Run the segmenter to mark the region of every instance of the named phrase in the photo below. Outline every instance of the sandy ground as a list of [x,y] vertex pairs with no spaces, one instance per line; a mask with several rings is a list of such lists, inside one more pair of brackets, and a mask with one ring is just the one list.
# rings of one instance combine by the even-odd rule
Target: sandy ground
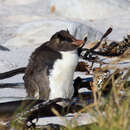
[[[90,0],[92,1],[84,0],[55,0],[51,1],[37,0],[21,0],[23,1],[15,0],[0,0],[0,45],[4,46],[10,49],[10,51],[5,51],[0,47],[0,72],[5,72],[5,71],[13,69],[27,65],[29,57],[33,50],[42,43],[46,41],[50,38],[52,34],[62,29],[69,29],[70,33],[79,39],[83,39],[88,34],[88,42],[92,42],[100,38],[102,33],[106,31],[107,28],[111,26],[113,27],[113,31],[108,38],[112,40],[120,40],[130,32],[130,25],[129,27],[130,19],[130,0]],[[5,89],[0,89],[0,97],[25,97],[26,95],[24,88],[17,89],[7,88]],[[23,83],[22,76],[24,75],[19,75],[21,76],[16,76],[9,79],[4,80],[0,81],[2,83]],[[129,62],[126,66],[130,66]]]

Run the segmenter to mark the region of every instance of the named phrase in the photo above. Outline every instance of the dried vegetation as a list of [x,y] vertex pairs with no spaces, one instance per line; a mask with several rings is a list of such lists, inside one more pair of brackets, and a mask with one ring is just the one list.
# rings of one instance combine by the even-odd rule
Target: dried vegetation
[[[85,72],[86,78],[88,74],[93,76],[93,80],[89,81],[87,79],[83,80],[79,77],[74,80],[75,94],[78,99],[76,101],[74,96],[72,100],[66,99],[61,99],[61,98],[41,103],[34,106],[25,111],[25,110],[20,114],[15,114],[14,119],[12,122],[11,127],[18,129],[29,129],[30,126],[33,129],[44,129],[42,128],[49,129],[78,130],[78,129],[85,130],[129,130],[130,128],[130,83],[129,79],[130,75],[130,66],[119,68],[119,62],[124,62],[130,60],[130,35],[127,35],[122,41],[118,42],[114,41],[108,42],[104,38],[113,30],[110,27],[103,36],[100,41],[93,43],[94,46],[90,48],[82,47],[80,51],[81,58],[85,60],[79,63],[75,71]],[[77,126],[76,124],[72,127],[70,123],[65,127],[52,124],[38,128],[34,125],[36,124],[32,122],[33,119],[37,119],[40,117],[56,115],[61,116],[71,112],[72,113],[77,112],[77,114],[73,117],[76,118],[82,113],[90,113],[96,119],[93,123],[89,125]],[[81,87],[85,87],[93,91],[89,96],[81,93],[78,93],[78,89],[83,88]],[[56,103],[58,102],[64,102],[68,104],[67,106],[63,108]],[[111,59],[109,63],[106,63],[102,60],[102,56]],[[92,99],[92,103],[86,103],[86,100],[89,100]],[[100,66],[98,67],[94,67],[97,62]],[[30,125],[27,125],[29,121]]]

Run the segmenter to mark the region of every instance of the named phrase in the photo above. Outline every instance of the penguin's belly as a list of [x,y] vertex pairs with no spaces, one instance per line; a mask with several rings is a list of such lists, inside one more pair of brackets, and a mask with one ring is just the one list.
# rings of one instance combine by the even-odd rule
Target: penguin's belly
[[78,56],[76,52],[74,51],[70,51],[68,52],[60,52],[62,55],[62,59],[60,59],[56,60],[53,66],[53,68],[50,72],[49,78],[49,82],[50,92],[49,99],[52,99],[60,97],[63,98],[71,98],[73,96],[74,90],[72,83],[73,81],[73,77],[76,66],[78,62]]

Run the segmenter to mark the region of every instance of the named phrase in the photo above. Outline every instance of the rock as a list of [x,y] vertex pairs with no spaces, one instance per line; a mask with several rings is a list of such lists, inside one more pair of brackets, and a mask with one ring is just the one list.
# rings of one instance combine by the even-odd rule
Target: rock
[[62,117],[64,116],[58,117],[49,117],[39,118],[38,123],[37,121],[36,125],[42,125],[51,124],[55,124],[65,126],[75,127],[76,125],[78,126],[82,125],[86,125],[96,122],[96,119],[88,113],[84,113],[80,114],[75,118],[76,113],[74,114],[70,114],[66,116]]
[[4,45],[9,46],[19,47],[28,46],[38,46],[46,41],[48,41],[50,38],[54,33],[63,29],[66,30],[68,29],[72,35],[73,35],[78,39],[83,39],[86,35],[88,36],[88,40],[87,42],[91,41],[95,41],[97,38],[98,40],[101,35],[102,34],[98,31],[92,28],[91,27],[81,23],[77,22],[70,21],[66,20],[48,19],[42,19],[44,20],[40,20],[27,23],[21,26],[17,29],[16,36],[13,38],[7,41]]
[[5,51],[9,51],[9,49],[1,45],[0,46],[0,50]]

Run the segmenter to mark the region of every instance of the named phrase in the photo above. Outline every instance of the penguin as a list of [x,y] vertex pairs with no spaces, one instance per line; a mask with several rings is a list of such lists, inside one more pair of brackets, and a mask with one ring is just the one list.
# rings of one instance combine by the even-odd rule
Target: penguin
[[35,50],[30,57],[30,59],[25,71],[24,80],[25,88],[27,93],[29,97],[33,97],[37,99],[52,100],[50,99],[61,98],[67,98],[71,99],[73,95],[74,91],[73,84],[73,80],[74,72],[78,63],[79,56],[78,53],[78,48],[79,48],[84,44],[84,40],[78,40],[71,35],[67,29],[67,31],[63,30],[60,31],[55,33],[50,39],[50,40],[44,43],[39,47],[35,49]]

